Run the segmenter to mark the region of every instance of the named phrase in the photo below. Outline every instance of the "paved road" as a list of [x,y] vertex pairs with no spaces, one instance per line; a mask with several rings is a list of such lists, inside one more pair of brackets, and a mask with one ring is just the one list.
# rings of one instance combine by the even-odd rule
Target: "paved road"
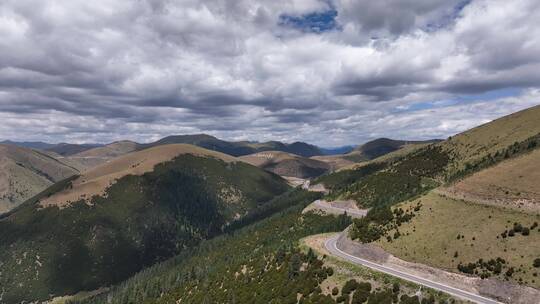
[[356,264],[362,265],[372,269],[378,271],[409,281],[434,289],[439,290],[448,294],[473,302],[483,304],[499,304],[500,302],[463,290],[416,276],[408,273],[390,268],[349,254],[339,249],[337,245],[339,234],[327,240],[325,244],[326,249],[333,255],[340,257]]
[[367,213],[368,210],[357,209],[347,208],[341,208],[335,207],[331,205],[327,202],[319,200],[317,200],[312,203],[321,209],[328,209],[340,214],[347,212],[348,215],[355,217],[364,217]]

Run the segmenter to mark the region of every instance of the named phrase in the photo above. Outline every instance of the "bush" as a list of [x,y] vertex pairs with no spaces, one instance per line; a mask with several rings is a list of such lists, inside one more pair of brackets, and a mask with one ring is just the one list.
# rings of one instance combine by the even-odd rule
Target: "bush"
[[528,236],[530,232],[529,228],[525,227],[523,227],[521,232],[523,236]]
[[335,286],[332,290],[332,295],[335,296],[339,293],[339,289],[336,287]]
[[349,303],[349,294],[343,294],[341,295],[336,298],[336,302],[339,303]]
[[368,299],[368,304],[392,304],[393,295],[390,289],[385,291],[371,293]]
[[358,284],[355,279],[350,279],[352,280],[347,281],[343,287],[342,290],[342,295],[347,295],[351,293],[353,291],[357,289],[358,285]]
[[410,297],[406,295],[402,295],[400,298],[400,303],[405,304],[420,304],[420,302],[418,296],[412,296]]
[[399,283],[395,282],[394,284],[393,282],[393,289],[392,289],[394,293],[399,293],[400,289],[400,287]]
[[368,291],[358,288],[353,294],[351,304],[358,304],[365,303],[367,300],[370,294],[370,293],[369,289]]
[[540,258],[536,258],[533,263],[533,265],[535,268],[539,268],[540,266]]

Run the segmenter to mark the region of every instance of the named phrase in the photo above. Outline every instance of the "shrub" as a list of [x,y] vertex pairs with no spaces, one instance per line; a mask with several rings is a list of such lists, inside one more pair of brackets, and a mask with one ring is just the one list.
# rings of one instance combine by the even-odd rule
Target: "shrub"
[[341,295],[336,298],[336,302],[339,303],[349,303],[349,294],[343,294]]
[[525,227],[523,227],[521,232],[523,236],[528,236],[530,232],[529,228]]
[[385,291],[375,292],[370,294],[368,298],[368,304],[391,304],[393,299],[393,294],[390,289]]
[[355,279],[350,279],[352,280],[347,281],[343,287],[342,290],[342,295],[347,295],[351,293],[353,291],[357,289],[358,285],[358,284]]
[[535,268],[539,268],[540,266],[540,258],[536,258],[533,263],[533,265]]
[[366,302],[369,296],[369,293],[366,293],[357,291],[357,292],[354,293],[352,297],[351,304],[361,304]]
[[435,299],[433,295],[432,295],[428,298],[424,298],[422,299],[421,304],[435,304]]
[[333,296],[335,296],[339,293],[339,289],[336,287],[335,286],[332,290],[332,292],[331,292]]
[[399,283],[395,282],[394,284],[393,282],[393,289],[392,289],[394,293],[399,293],[400,289],[400,287]]
[[406,295],[402,295],[400,298],[400,303],[405,304],[420,304],[420,302],[418,296],[412,296],[410,297]]

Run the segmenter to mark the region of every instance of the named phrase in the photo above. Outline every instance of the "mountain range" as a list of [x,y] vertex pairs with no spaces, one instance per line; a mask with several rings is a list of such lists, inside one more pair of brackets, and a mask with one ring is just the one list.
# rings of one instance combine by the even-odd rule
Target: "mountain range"
[[[540,141],[540,105],[493,121],[442,140],[406,141],[383,138],[366,143],[345,154],[329,156],[315,155],[322,150],[307,144],[226,142],[207,135],[172,136],[148,145],[125,141],[73,150],[37,150],[6,144],[0,145],[4,198],[9,200],[0,219],[0,303],[27,303],[67,296],[68,303],[246,303],[250,301],[285,303],[442,303],[462,301],[452,295],[424,288],[330,257],[328,232],[339,232],[349,245],[339,248],[350,255],[437,281],[505,303],[532,304],[539,294],[540,240],[538,217],[540,213],[539,155]],[[292,187],[284,177],[302,180],[302,187]],[[346,210],[366,214],[352,221]],[[338,216],[327,213],[325,207],[346,212]],[[303,152],[305,156],[270,148]]]

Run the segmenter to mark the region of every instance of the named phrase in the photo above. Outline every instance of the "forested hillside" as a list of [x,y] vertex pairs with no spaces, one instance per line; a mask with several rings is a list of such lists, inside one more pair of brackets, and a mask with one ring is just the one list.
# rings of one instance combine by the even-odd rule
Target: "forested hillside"
[[[25,300],[43,300],[55,295],[72,294],[82,290],[90,290],[120,282],[139,270],[176,254],[222,232],[230,222],[262,207],[264,203],[289,189],[284,180],[277,176],[242,162],[202,154],[205,150],[197,148],[192,154],[181,154],[168,161],[157,164],[152,170],[136,172],[134,166],[144,167],[145,153],[125,156],[128,161],[119,160],[100,169],[105,173],[90,172],[76,179],[58,184],[25,203],[18,209],[0,220],[0,285],[4,288],[3,303],[13,303]],[[87,184],[102,181],[104,177],[133,170],[132,174],[122,175],[105,189],[103,193],[88,197],[81,191],[87,189]],[[61,201],[67,196],[78,191],[79,200]],[[173,150],[185,151],[185,146],[172,146]]]
[[73,300],[70,304],[96,304],[106,302],[113,304],[140,303],[269,303],[365,303],[421,303],[435,303],[435,299],[447,298],[426,290],[421,298],[414,295],[416,288],[409,285],[400,287],[400,281],[370,275],[355,279],[338,279],[339,284],[329,289],[325,286],[337,276],[342,277],[347,272],[351,275],[351,271],[331,267],[326,257],[318,256],[311,250],[303,251],[298,248],[298,240],[302,237],[324,232],[340,231],[350,224],[350,218],[343,216],[323,216],[312,213],[301,215],[301,210],[313,200],[317,198],[317,194],[297,190],[287,198],[290,208],[239,230],[202,243],[201,245],[174,258],[140,273],[105,294],[87,300]]

